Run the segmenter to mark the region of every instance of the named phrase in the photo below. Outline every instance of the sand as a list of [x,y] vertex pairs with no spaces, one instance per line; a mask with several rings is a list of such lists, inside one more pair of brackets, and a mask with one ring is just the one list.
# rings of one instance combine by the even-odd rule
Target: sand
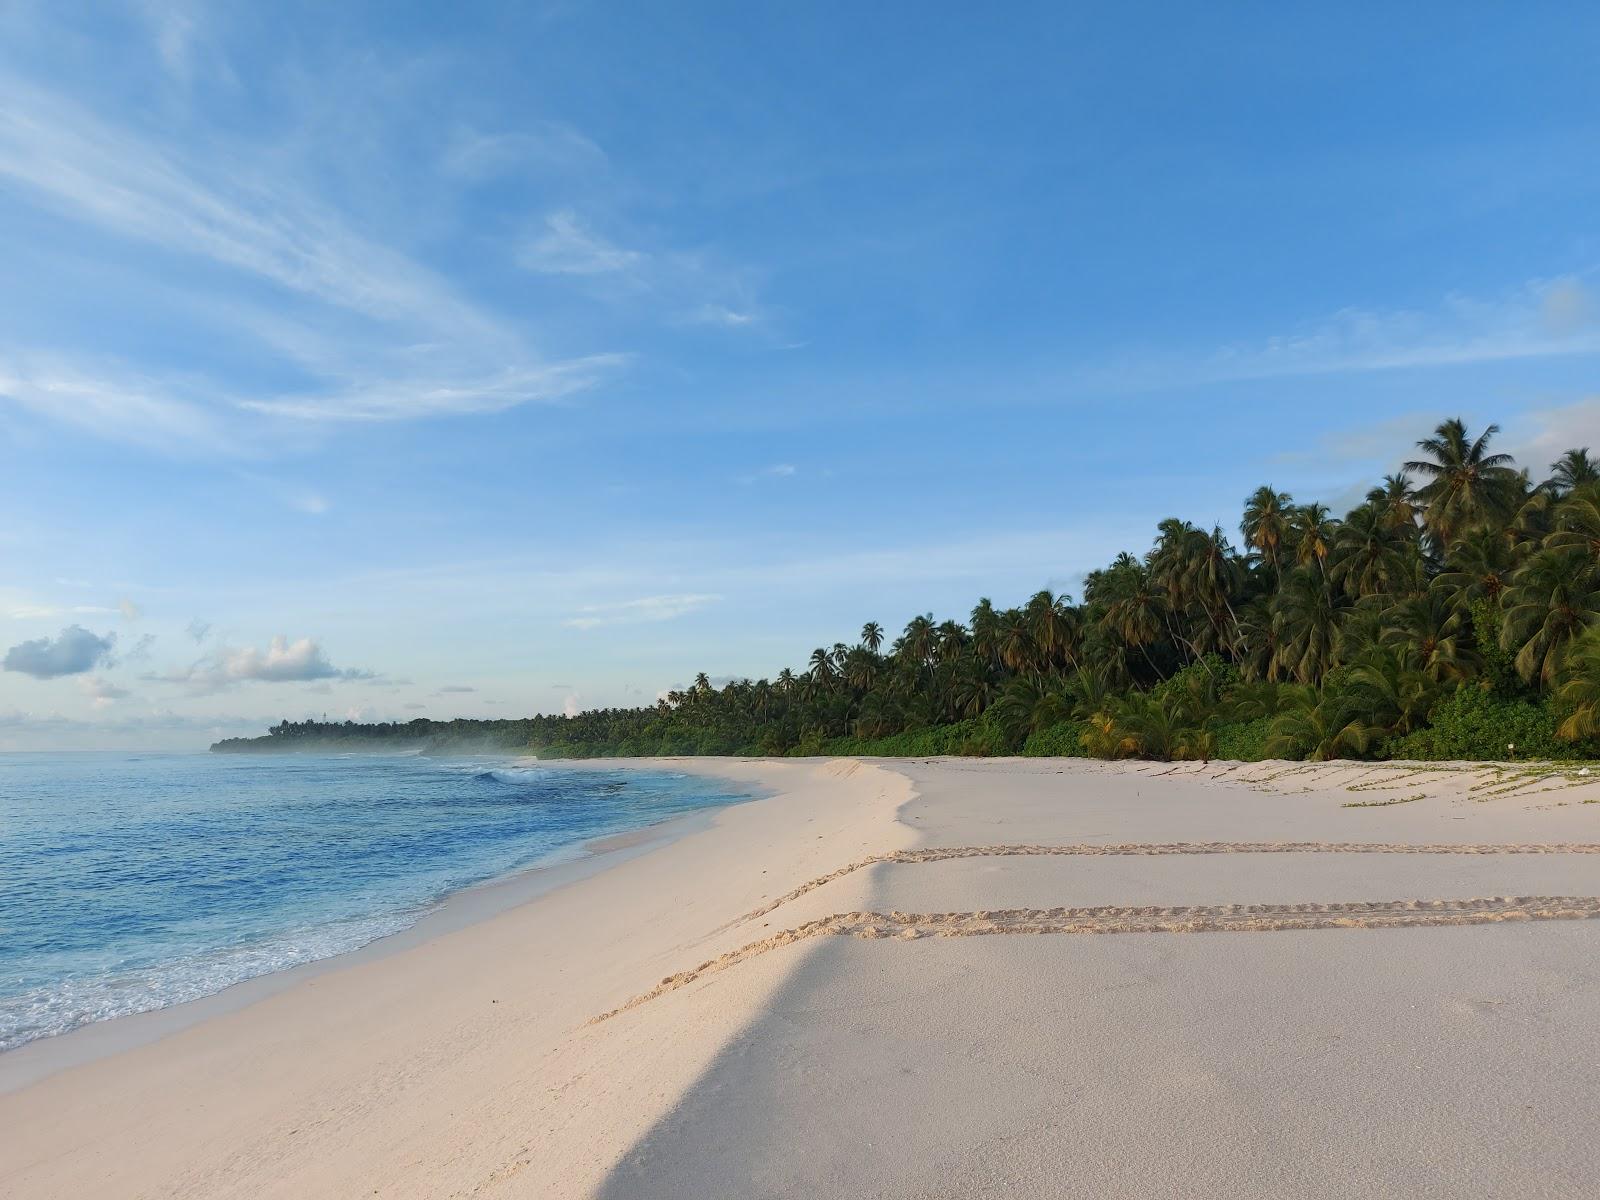
[[1100,764],[1047,760],[676,762],[767,787],[771,797],[664,827],[532,887],[530,897],[190,1015],[175,1010],[145,1043],[90,1057],[120,1022],[1,1056],[0,1196],[971,1197],[1600,1196],[1600,1150],[1590,1130],[1600,1071],[1600,778],[1514,767]]

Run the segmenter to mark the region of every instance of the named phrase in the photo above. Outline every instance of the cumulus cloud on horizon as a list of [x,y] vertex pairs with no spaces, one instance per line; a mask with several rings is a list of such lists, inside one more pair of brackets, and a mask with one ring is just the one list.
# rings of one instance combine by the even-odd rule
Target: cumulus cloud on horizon
[[22,642],[9,649],[3,663],[4,670],[21,672],[37,679],[49,679],[85,673],[109,662],[117,636],[113,632],[101,637],[78,625],[74,624],[63,629],[55,639],[41,638]]
[[155,681],[181,684],[200,692],[217,691],[245,682],[286,683],[313,683],[319,681],[362,680],[376,678],[372,671],[335,668],[316,639],[304,637],[292,642],[284,635],[276,635],[264,651],[253,646],[238,648],[224,647],[202,658],[184,670],[160,676],[151,676]]

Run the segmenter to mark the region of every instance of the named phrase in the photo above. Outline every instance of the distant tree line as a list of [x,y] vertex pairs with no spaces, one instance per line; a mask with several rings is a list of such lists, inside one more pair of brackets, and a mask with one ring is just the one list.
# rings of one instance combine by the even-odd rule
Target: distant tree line
[[1268,486],[1245,500],[1237,545],[1222,531],[1169,517],[1144,555],[1125,553],[1087,576],[1081,602],[1044,590],[1014,609],[980,600],[964,622],[916,615],[892,641],[875,621],[853,642],[816,648],[804,668],[715,687],[706,674],[652,706],[497,722],[413,722],[406,725],[280,725],[253,746],[313,738],[469,741],[469,732],[548,755],[1024,753],[1156,758],[1594,758],[1600,747],[1600,471],[1586,448],[1568,450],[1539,481],[1491,446],[1496,425],[1473,437],[1461,420],[1449,420],[1417,444],[1419,454],[1341,518]]

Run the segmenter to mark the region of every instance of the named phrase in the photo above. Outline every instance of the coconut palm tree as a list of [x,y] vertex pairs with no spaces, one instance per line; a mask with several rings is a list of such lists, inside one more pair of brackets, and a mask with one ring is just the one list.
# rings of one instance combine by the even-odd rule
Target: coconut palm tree
[[954,662],[964,653],[968,640],[968,633],[964,626],[954,620],[947,620],[937,625],[934,653],[938,662],[943,663]]
[[1277,647],[1275,662],[1277,676],[1306,684],[1318,682],[1334,664],[1341,620],[1349,606],[1349,600],[1328,582],[1316,568],[1300,567],[1286,576],[1283,586],[1272,601],[1273,632]]
[[1367,652],[1350,669],[1348,683],[1343,694],[1350,731],[1347,741],[1352,745],[1369,747],[1391,736],[1407,734],[1423,726],[1440,690],[1435,681],[1422,671],[1407,666],[1401,655],[1388,647],[1379,647]]
[[1046,588],[1032,596],[1023,609],[1032,639],[1048,663],[1076,662],[1076,654],[1082,634],[1080,613],[1071,604],[1070,597],[1056,595]]
[[1272,721],[1265,747],[1268,757],[1322,761],[1366,752],[1368,731],[1357,722],[1353,722],[1345,698],[1329,688],[1320,689],[1303,686],[1287,689],[1280,710]]
[[1561,673],[1570,644],[1595,622],[1600,605],[1600,580],[1586,552],[1577,546],[1542,550],[1518,571],[1503,600],[1505,615],[1501,638],[1502,648],[1515,654],[1514,665],[1522,680],[1549,688]]
[[1466,645],[1470,627],[1466,614],[1442,591],[1431,591],[1422,595],[1401,600],[1385,612],[1382,644],[1394,650],[1405,667],[1418,671],[1434,682],[1460,681],[1469,677],[1480,665],[1479,657]]
[[1329,580],[1355,598],[1401,590],[1407,571],[1407,554],[1411,543],[1383,510],[1370,502],[1350,512],[1334,533],[1329,574]]
[[1100,622],[1103,629],[1126,647],[1139,650],[1153,673],[1160,673],[1149,653],[1149,648],[1164,632],[1164,607],[1161,592],[1155,584],[1147,567],[1131,555],[1123,553],[1094,585],[1104,593],[1107,602]]
[[1366,496],[1366,503],[1374,508],[1386,523],[1392,527],[1410,534],[1415,534],[1418,508],[1410,477],[1405,471],[1385,476],[1381,484],[1369,490]]
[[1288,540],[1288,515],[1293,506],[1293,499],[1288,493],[1276,491],[1267,485],[1257,489],[1246,501],[1240,529],[1246,546],[1276,575],[1282,566],[1284,548]]
[[1499,425],[1489,425],[1475,440],[1469,437],[1465,424],[1455,417],[1440,424],[1431,437],[1420,440],[1417,445],[1428,457],[1407,462],[1404,468],[1427,481],[1416,491],[1416,498],[1424,504],[1424,525],[1440,544],[1445,544],[1470,528],[1505,518],[1519,477],[1510,454],[1488,453],[1488,445],[1499,431]]
[[986,597],[980,599],[970,614],[969,623],[974,653],[986,664],[998,663],[998,615],[990,599]]
[[881,625],[874,621],[869,621],[863,626],[859,643],[872,654],[877,655],[883,643],[884,637]]
[[1542,486],[1547,491],[1551,492],[1559,499],[1586,484],[1600,483],[1600,466],[1591,459],[1588,447],[1568,449],[1552,466],[1550,477]]
[[1563,665],[1564,680],[1558,694],[1558,701],[1567,714],[1557,730],[1558,735],[1569,740],[1600,738],[1600,626],[1590,626],[1571,644]]
[[1590,481],[1575,486],[1557,505],[1554,512],[1554,529],[1544,538],[1544,546],[1554,548],[1576,547],[1583,550],[1593,562],[1600,562],[1600,482]]
[[1036,676],[1015,679],[1006,686],[988,711],[1013,746],[1020,745],[1027,735],[1069,719],[1073,700],[1058,684]]
[[935,625],[931,613],[914,617],[907,625],[897,644],[897,656],[905,662],[920,668],[931,661],[937,637]]
[[1445,559],[1445,571],[1435,578],[1432,586],[1443,590],[1458,608],[1467,609],[1473,601],[1484,600],[1498,607],[1503,593],[1509,584],[1518,560],[1513,548],[1491,530],[1479,528],[1468,531],[1451,545]]
[[1289,537],[1294,549],[1294,563],[1302,567],[1314,565],[1325,571],[1337,525],[1331,518],[1326,506],[1314,503],[1295,507],[1289,514]]

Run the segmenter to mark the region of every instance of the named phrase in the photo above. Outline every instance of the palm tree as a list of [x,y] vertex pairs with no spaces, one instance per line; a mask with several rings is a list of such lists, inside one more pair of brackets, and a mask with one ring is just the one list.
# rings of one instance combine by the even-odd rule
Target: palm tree
[[1439,693],[1439,686],[1423,672],[1407,666],[1400,656],[1388,647],[1380,647],[1366,653],[1349,671],[1349,685],[1343,695],[1351,731],[1347,741],[1365,748],[1390,736],[1407,734],[1422,726]]
[[981,715],[994,701],[998,692],[998,686],[986,665],[971,655],[966,655],[959,661],[953,685],[953,702],[958,716],[972,718]]
[[1071,604],[1070,597],[1055,595],[1046,588],[1031,597],[1024,609],[1033,640],[1046,659],[1053,663],[1062,661],[1075,663],[1082,632],[1080,613]]
[[986,597],[980,599],[970,614],[969,627],[971,631],[973,648],[978,657],[986,663],[991,664],[998,662],[998,615],[990,599]]
[[1354,598],[1399,591],[1406,574],[1406,554],[1410,543],[1383,510],[1370,502],[1353,510],[1335,532],[1329,578]]
[[1418,508],[1410,478],[1405,471],[1385,476],[1381,484],[1369,490],[1366,497],[1366,503],[1374,508],[1390,527],[1411,534],[1415,533]]
[[1006,686],[989,710],[1012,746],[1020,745],[1027,735],[1069,719],[1071,712],[1072,700],[1059,686],[1038,677],[1015,679]]
[[1446,570],[1434,579],[1433,586],[1443,590],[1459,608],[1466,609],[1473,601],[1484,600],[1497,607],[1504,591],[1509,585],[1516,562],[1514,550],[1491,530],[1481,528],[1469,531],[1451,545],[1445,561]]
[[834,658],[828,650],[819,647],[812,652],[808,674],[809,687],[813,696],[829,691],[836,677],[836,668]]
[[1567,450],[1552,466],[1550,478],[1542,485],[1545,490],[1553,493],[1560,499],[1582,485],[1600,482],[1600,467],[1590,457],[1588,447]]
[[1334,664],[1341,620],[1349,602],[1314,569],[1302,567],[1289,574],[1272,603],[1273,634],[1278,647],[1274,663],[1275,675],[1308,684],[1319,681]]
[[1554,528],[1544,539],[1544,546],[1555,548],[1575,547],[1582,549],[1594,562],[1600,562],[1600,482],[1591,481],[1577,485],[1561,500],[1554,513]]
[[1108,601],[1101,619],[1101,627],[1128,648],[1140,650],[1152,672],[1160,674],[1149,654],[1149,646],[1157,640],[1163,631],[1163,606],[1161,596],[1145,565],[1127,553],[1122,553],[1099,580],[1091,580],[1098,590],[1103,590]]
[[968,638],[966,628],[954,620],[948,620],[939,624],[936,630],[937,640],[935,647],[935,655],[940,663],[954,662],[964,653]]
[[1518,571],[1504,598],[1505,619],[1501,636],[1502,648],[1515,654],[1514,666],[1523,680],[1549,687],[1559,675],[1571,643],[1594,623],[1600,604],[1600,583],[1588,555],[1577,546],[1542,550]]
[[1353,722],[1345,699],[1330,688],[1318,689],[1306,686],[1287,689],[1283,706],[1273,720],[1265,746],[1266,753],[1271,757],[1323,761],[1366,751],[1368,732],[1359,722]]
[[882,645],[884,636],[882,628],[878,622],[870,621],[863,626],[861,633],[861,645],[871,653],[877,655]]
[[931,613],[915,617],[907,625],[898,644],[898,655],[903,661],[918,667],[928,664],[932,658],[936,637],[936,630]]
[[1293,499],[1288,493],[1278,492],[1267,485],[1259,488],[1247,499],[1240,528],[1245,544],[1275,575],[1280,570],[1283,550],[1288,538],[1288,514],[1293,506]]
[[1477,655],[1466,646],[1466,636],[1470,629],[1465,612],[1453,604],[1445,592],[1437,590],[1399,601],[1385,613],[1382,643],[1397,652],[1404,666],[1420,672],[1434,682],[1465,680],[1480,665]]
[[1488,454],[1488,445],[1500,427],[1491,423],[1475,440],[1469,438],[1464,422],[1454,418],[1439,424],[1433,436],[1419,441],[1416,445],[1429,457],[1405,463],[1405,468],[1428,480],[1415,494],[1425,506],[1423,523],[1441,545],[1474,526],[1493,522],[1505,516],[1517,477],[1510,454]]
[[1558,735],[1569,740],[1591,739],[1600,736],[1600,626],[1590,626],[1570,647],[1563,666],[1564,681],[1557,697],[1567,714],[1557,730]]
[[1007,668],[1014,672],[1021,673],[1037,669],[1038,647],[1032,635],[1029,621],[1024,613],[1017,609],[1007,609],[1000,617],[998,640],[998,650],[1001,660]]
[[1314,564],[1324,570],[1335,533],[1335,526],[1325,505],[1314,503],[1295,507],[1289,514],[1289,534],[1294,550],[1295,565],[1303,567]]

